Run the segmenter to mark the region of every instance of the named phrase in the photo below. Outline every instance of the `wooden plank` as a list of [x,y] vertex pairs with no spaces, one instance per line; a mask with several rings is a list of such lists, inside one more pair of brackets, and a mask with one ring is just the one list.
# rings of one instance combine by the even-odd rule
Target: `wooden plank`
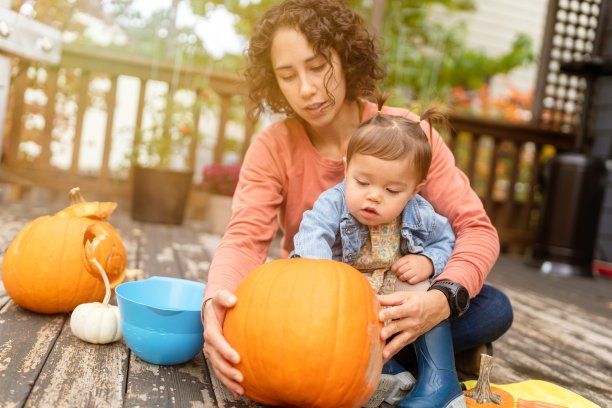
[[[112,51],[100,49],[93,49],[77,45],[72,44],[64,46],[61,64],[64,67],[77,68],[94,72],[102,72],[110,74],[132,76],[144,79],[154,79],[166,82],[172,82],[176,75],[176,68],[175,64],[149,58],[123,54]],[[180,69],[177,87],[193,87],[196,80],[206,80],[208,84],[216,93],[230,95],[246,95],[246,88],[243,81],[238,74],[231,72],[212,71],[200,64],[183,64]]]
[[[561,150],[567,150],[572,148],[574,143],[574,134],[552,130],[532,123],[523,123],[504,121],[494,118],[485,118],[467,115],[453,115],[451,114],[449,118],[452,126],[459,132],[467,132],[477,135],[488,136],[503,140],[514,140],[520,143],[531,142],[542,144],[550,144]],[[538,100],[535,98],[534,103]]]
[[[74,338],[66,324],[61,342],[57,343],[44,371],[37,382],[26,405],[41,406],[120,406],[126,375],[128,348],[120,343],[108,347],[91,345]],[[146,406],[216,406],[203,355],[199,356],[191,362],[177,367],[161,367],[148,364],[131,355],[131,365],[132,369],[127,397],[131,407],[140,403]],[[138,261],[137,255],[138,249],[160,255],[163,265],[168,257],[168,249],[154,246],[173,242],[168,231],[173,230],[175,236],[181,236],[181,227],[147,224],[143,229],[150,231],[148,237],[165,237],[161,239],[147,240],[138,223],[133,222],[127,213],[119,211],[111,220],[121,233],[132,266],[137,266]],[[41,369],[39,366],[36,371],[32,371],[31,378],[23,379],[14,375],[6,376],[22,388],[16,391],[13,383],[2,383],[2,389],[12,390],[11,395],[20,399],[2,399],[0,406],[5,406],[4,402],[22,405]],[[5,247],[29,220],[25,219],[15,220],[17,216],[12,212],[0,212],[3,228],[0,237]],[[1,357],[8,354],[14,358],[16,349],[12,344],[2,341]],[[66,316],[60,315],[61,319],[55,326],[56,338],[63,326]],[[110,373],[102,377],[95,374],[102,367],[112,367]],[[14,330],[7,330],[3,327],[2,334],[20,338]],[[40,331],[28,329],[24,331],[34,336]],[[189,253],[188,248],[179,246],[180,253]],[[75,373],[69,368],[80,364],[79,370]],[[160,258],[156,257],[147,261],[155,264]],[[186,244],[191,238],[185,237],[181,240]],[[153,390],[151,384],[162,384]],[[37,336],[42,340],[49,336]],[[22,358],[12,360],[18,363]],[[170,268],[179,271],[180,267]],[[85,393],[81,390],[92,390]]]
[[[180,266],[181,274],[182,278],[204,282],[207,280],[208,271],[213,252],[220,241],[219,236],[202,232],[203,226],[198,223],[190,223],[189,227],[184,227],[180,229],[174,228],[170,229],[171,237],[173,244],[174,253]],[[230,391],[220,382],[214,374],[209,362],[206,360],[206,371],[208,382],[214,392],[215,406],[222,407],[233,407],[237,408],[248,407],[263,407],[264,405],[255,403],[244,397],[240,398],[234,398]]]
[[138,223],[141,234],[141,243],[138,251],[140,259],[139,267],[143,268],[147,276],[157,275],[162,276],[171,276],[203,282],[207,280],[208,269],[210,265],[211,255],[220,241],[220,237],[204,232],[204,222],[190,221],[189,225],[168,225],[148,223]]
[[44,315],[30,312],[20,307],[11,301],[6,302],[4,297],[4,305],[0,311],[0,407],[20,406],[24,404],[30,393],[31,386],[36,380],[61,331],[66,319],[66,315]]
[[119,207],[117,211],[107,220],[116,228],[123,242],[127,257],[125,281],[141,280],[145,278],[142,265],[142,247],[143,232],[135,222],[131,218],[130,214],[123,208]]
[[[76,186],[89,190],[95,191],[102,195],[115,199],[129,196],[131,189],[129,184],[115,181],[117,180],[105,180],[78,174],[78,169],[65,171],[63,170],[40,170],[32,168],[3,167],[2,171],[22,185],[26,183],[32,186],[36,186],[58,191],[67,191]],[[74,159],[78,160],[78,157]]]
[[[24,227],[27,224],[28,220],[23,218],[19,213],[19,211],[14,209],[14,205],[7,209],[8,206],[3,204],[2,211],[0,211],[0,232],[0,278],[2,277],[2,273],[1,268],[4,255],[11,243],[17,235]],[[0,311],[10,300],[10,298],[4,288],[2,281],[0,279]]]
[[126,398],[126,406],[134,407],[138,406],[147,407],[166,407],[170,406],[183,407],[213,407],[217,406],[204,356],[201,352],[191,361],[183,364],[171,366],[161,366],[145,362],[133,354],[130,358],[130,367]]
[[1,280],[0,281],[0,310],[9,302],[10,298],[6,292],[4,288],[4,286]]
[[[192,360],[184,364],[172,366],[161,366],[147,363],[131,353],[126,399],[126,406],[144,406],[148,407],[175,406],[211,407],[217,405],[210,378],[203,354],[199,354]],[[143,223],[139,227],[139,254],[143,255],[141,264],[147,276],[155,275],[172,276],[201,281],[201,276],[196,276],[199,269],[192,269],[191,265],[201,256],[208,257],[196,243],[195,234],[188,227]],[[126,223],[127,219],[122,219],[122,225]]]
[[[148,407],[169,406],[176,406],[211,407],[216,405],[209,375],[204,360],[203,354],[200,354],[190,362],[174,366],[159,366],[145,362],[130,352],[130,359],[125,401],[126,406],[144,406]],[[168,276],[167,270],[180,272],[180,268],[176,263],[175,251],[174,247],[178,246],[180,250],[185,250],[173,240],[172,236],[181,236],[181,227],[157,224],[139,223],[134,221],[124,212],[120,212],[114,220],[114,224],[121,230],[129,260],[128,267],[140,267],[154,274],[163,274]],[[160,255],[154,257],[142,256],[147,253]],[[191,238],[183,237],[182,241],[186,242]],[[159,262],[161,264],[157,270],[155,264]],[[143,275],[139,278],[148,277]]]
[[494,382],[507,383],[531,379],[547,380],[569,389],[602,406],[608,406],[612,396],[612,386],[609,381],[612,376],[612,317],[610,310],[612,299],[612,280],[601,278],[570,277],[562,278],[541,274],[537,267],[528,265],[522,257],[502,256],[497,262],[487,281],[502,289],[510,297],[514,312],[514,321],[511,329],[494,344],[495,367],[492,376]]
[[99,345],[87,343],[75,337],[71,332],[67,318],[60,335],[49,356],[40,375],[36,381],[27,402],[26,406],[39,407],[87,407],[91,406],[112,408],[122,406],[128,366],[128,350],[122,341],[109,344]]
[[[245,398],[236,399],[220,384],[202,355],[183,365],[164,367],[146,363],[131,354],[123,342],[101,346],[91,345],[75,338],[70,332],[67,315],[43,316],[24,311],[7,298],[0,287],[0,355],[0,406],[129,406],[261,407]],[[494,382],[508,383],[531,379],[547,380],[569,389],[602,406],[608,406],[612,396],[609,380],[612,376],[612,328],[609,305],[612,300],[612,280],[598,279],[555,279],[537,273],[537,268],[527,266],[522,258],[502,256],[490,276],[490,282],[503,289],[513,303],[515,317],[513,327],[494,346],[495,365],[492,376]],[[128,267],[143,266],[148,273],[205,281],[208,263],[222,237],[203,232],[204,223],[191,221],[181,226],[141,223],[132,221],[125,205],[120,207],[110,220],[120,231],[128,254]],[[52,213],[62,206],[47,199],[48,195],[36,194],[21,202],[0,205],[0,257],[23,226],[36,216]]]
[[203,223],[191,222],[189,225],[179,229],[173,228],[171,231],[171,238],[173,245],[173,250],[179,267],[181,278],[202,282],[206,282],[208,277],[208,272],[212,256],[209,247],[208,250],[205,244],[208,234],[200,232],[203,228]]
[[579,307],[527,290],[518,290],[505,287],[504,291],[512,301],[515,317],[513,326],[495,345],[496,363],[500,368],[493,371],[492,382],[506,383],[532,379],[549,381],[568,389],[602,406],[608,406],[612,396],[612,387],[609,380],[612,376],[612,330],[609,319],[589,314]]
[[242,408],[265,407],[267,406],[265,405],[257,403],[244,396],[237,398],[233,396],[233,395],[214,374],[213,369],[207,359],[207,364],[212,382],[212,387],[215,393],[217,402],[219,408]]
[[180,278],[180,269],[177,263],[174,251],[170,237],[170,229],[179,227],[160,224],[142,222],[137,224],[142,232],[141,241],[138,251],[140,259],[140,264],[146,277],[157,276],[164,276]]

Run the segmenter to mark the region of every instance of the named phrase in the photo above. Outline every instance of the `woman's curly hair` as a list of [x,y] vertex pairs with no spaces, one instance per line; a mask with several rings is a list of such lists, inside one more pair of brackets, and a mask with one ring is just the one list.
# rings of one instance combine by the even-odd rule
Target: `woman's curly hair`
[[376,87],[376,82],[385,75],[378,62],[379,52],[373,37],[368,30],[362,18],[342,0],[286,0],[267,10],[255,28],[247,50],[247,66],[245,74],[249,88],[249,97],[253,104],[248,114],[253,118],[257,118],[267,106],[272,112],[294,114],[278,86],[271,61],[270,51],[274,35],[279,28],[294,28],[304,35],[315,51],[324,57],[331,64],[332,49],[336,51],[345,74],[347,94],[347,100],[355,100],[359,97],[372,94]]

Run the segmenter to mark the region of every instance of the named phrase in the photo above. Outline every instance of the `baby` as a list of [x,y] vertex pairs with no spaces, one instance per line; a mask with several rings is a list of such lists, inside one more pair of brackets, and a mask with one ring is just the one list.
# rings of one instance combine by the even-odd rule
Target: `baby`
[[[378,102],[379,112],[359,127],[350,139],[345,160],[345,181],[320,194],[312,209],[304,213],[300,228],[294,239],[295,248],[291,256],[337,260],[350,264],[364,274],[377,294],[388,294],[398,290],[425,291],[430,287],[430,279],[442,273],[453,249],[455,237],[448,220],[435,212],[433,208],[418,192],[424,187],[432,156],[430,143],[420,121],[447,121],[436,109],[427,110],[418,121],[381,113],[385,98],[381,97]],[[419,374],[416,386],[409,395],[405,395],[415,383],[413,377],[394,360],[387,362],[383,371],[396,374],[382,376],[378,389],[366,407],[378,406],[383,401],[409,406],[428,400],[436,406],[452,407],[456,399],[459,405],[463,398],[455,371],[449,322],[444,321],[415,341]],[[427,336],[435,336],[437,355],[431,361],[429,357]],[[445,396],[436,404],[435,393]],[[437,353],[442,346],[444,353]]]

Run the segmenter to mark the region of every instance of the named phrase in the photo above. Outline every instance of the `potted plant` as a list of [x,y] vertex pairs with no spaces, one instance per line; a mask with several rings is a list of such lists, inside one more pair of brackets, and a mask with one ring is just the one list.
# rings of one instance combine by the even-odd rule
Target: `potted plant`
[[192,125],[193,121],[190,109],[179,106],[173,112],[162,112],[158,110],[150,112],[145,126],[134,131],[134,146],[131,153],[132,173],[132,218],[141,221],[166,224],[182,224],[189,196],[193,183],[193,172],[188,158],[191,144],[196,136],[196,132]]
[[219,164],[211,164],[204,167],[202,173],[202,183],[200,187],[207,193],[208,199],[204,215],[206,223],[207,222],[209,232],[221,235],[225,232],[227,226],[231,218],[232,198],[236,188],[238,181],[240,169],[240,164],[233,164],[229,165]]

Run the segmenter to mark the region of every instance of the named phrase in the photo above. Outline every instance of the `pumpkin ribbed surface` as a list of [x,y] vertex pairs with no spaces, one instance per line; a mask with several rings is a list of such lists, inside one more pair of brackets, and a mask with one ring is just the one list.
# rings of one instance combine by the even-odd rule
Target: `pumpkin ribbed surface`
[[[478,402],[472,398],[465,396],[466,404],[468,408],[514,408],[515,406],[514,397],[508,392],[497,387],[492,386],[491,389],[492,392],[499,395],[501,399],[499,404],[493,402],[481,403]],[[465,393],[469,392],[471,390],[467,390]]]
[[94,239],[96,234],[106,235],[94,250],[94,256],[103,266],[107,272],[112,289],[124,280],[126,261],[126,253],[120,237],[111,224],[91,213],[92,218],[86,217],[85,211],[78,215],[64,212],[56,215],[39,217],[26,226],[11,243],[4,257],[2,265],[2,280],[7,293],[18,305],[35,312],[51,314],[71,311],[79,304],[103,300],[105,293],[105,286],[94,266],[86,258],[84,248],[85,243]]
[[252,399],[269,405],[303,407],[359,407],[365,404],[378,383],[382,367],[382,351],[384,344],[380,337],[381,324],[378,319],[379,303],[367,280],[355,269],[343,263],[325,260],[301,259],[274,260],[253,270],[235,291],[238,301],[235,307],[228,311],[223,326],[224,335],[233,348],[240,354],[241,360],[237,367],[244,375],[245,394]]

